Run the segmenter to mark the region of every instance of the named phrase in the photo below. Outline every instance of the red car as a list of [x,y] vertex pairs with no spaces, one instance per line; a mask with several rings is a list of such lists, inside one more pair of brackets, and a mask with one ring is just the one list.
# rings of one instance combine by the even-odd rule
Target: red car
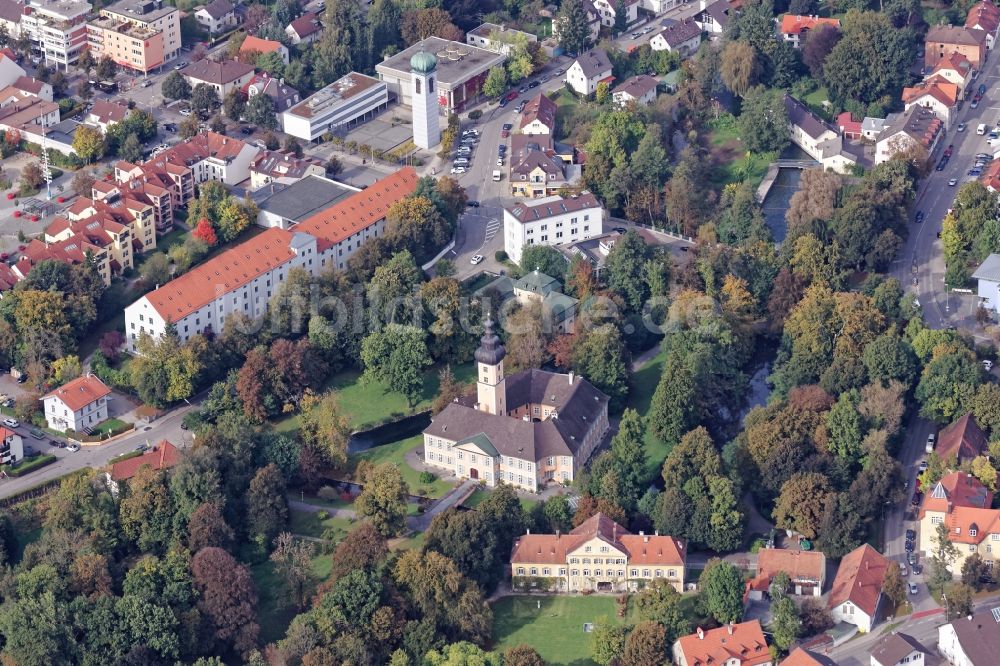
[[949,158],[951,157],[953,153],[954,147],[953,145],[948,145],[943,154],[944,158]]
[[519,93],[517,90],[511,90],[506,96],[507,102],[512,101],[518,97]]

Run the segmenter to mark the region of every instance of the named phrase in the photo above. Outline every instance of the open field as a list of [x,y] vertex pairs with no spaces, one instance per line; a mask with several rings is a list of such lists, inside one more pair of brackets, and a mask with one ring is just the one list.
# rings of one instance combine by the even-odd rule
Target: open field
[[[647,362],[638,372],[634,373],[632,381],[632,388],[629,393],[627,406],[637,411],[644,419],[649,411],[652,397],[659,382],[666,356],[666,352],[662,350],[658,354]],[[644,440],[646,455],[646,464],[647,478],[654,478],[659,475],[663,463],[669,452],[668,446],[656,438],[647,430]]]
[[405,455],[410,451],[423,445],[423,436],[418,434],[412,437],[393,443],[378,446],[361,453],[349,456],[348,464],[351,478],[354,477],[356,466],[362,459],[377,465],[387,462],[394,464],[400,468],[404,480],[408,485],[411,494],[421,494],[420,490],[424,490],[424,495],[431,498],[439,498],[454,486],[450,483],[437,478],[430,484],[420,483],[420,473],[408,465],[405,460]]

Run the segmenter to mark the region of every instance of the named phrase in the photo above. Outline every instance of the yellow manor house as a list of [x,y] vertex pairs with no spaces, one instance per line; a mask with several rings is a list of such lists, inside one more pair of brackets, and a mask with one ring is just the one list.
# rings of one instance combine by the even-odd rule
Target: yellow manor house
[[542,586],[558,591],[580,591],[584,590],[611,591],[636,590],[652,580],[665,579],[679,592],[683,592],[687,545],[681,540],[670,536],[633,534],[602,513],[597,513],[567,534],[525,534],[516,541],[511,556],[511,573],[515,586],[523,578],[548,579],[540,582]]

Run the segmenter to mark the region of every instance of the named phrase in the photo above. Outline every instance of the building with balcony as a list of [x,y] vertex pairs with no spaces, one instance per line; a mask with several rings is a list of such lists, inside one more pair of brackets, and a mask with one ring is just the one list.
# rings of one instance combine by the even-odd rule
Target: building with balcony
[[386,108],[389,102],[388,89],[385,82],[356,72],[351,72],[289,109],[282,111],[281,120],[284,132],[307,141],[314,141],[328,132],[334,133],[370,119]]
[[79,433],[88,431],[108,418],[108,405],[111,389],[95,376],[89,374],[73,380],[47,394],[41,398],[48,427],[54,430],[65,432],[71,430]]
[[[577,196],[565,197],[554,195],[531,201],[518,202],[511,206],[505,207],[503,216],[504,248],[511,260],[520,265],[523,248],[533,244],[555,246],[576,242],[601,235],[603,231],[604,209],[593,194],[587,192]],[[534,267],[525,267],[529,270]]]
[[8,34],[13,41],[19,38],[21,29],[21,18],[23,14],[24,7],[23,0],[0,0],[0,26],[6,28]]
[[88,43],[88,32],[86,20],[92,9],[91,3],[81,0],[25,0],[20,26],[21,34],[31,42],[33,51],[37,52],[47,66],[67,68],[78,59],[80,52]]
[[181,45],[180,26],[180,12],[174,7],[163,4],[162,0],[123,0],[101,9],[99,17],[88,24],[88,42],[92,53],[97,57],[108,56],[122,67],[145,74],[161,66],[179,53]]
[[225,32],[238,26],[238,21],[234,5],[230,0],[213,0],[207,4],[198,8],[195,12],[195,18],[200,26],[213,35]]

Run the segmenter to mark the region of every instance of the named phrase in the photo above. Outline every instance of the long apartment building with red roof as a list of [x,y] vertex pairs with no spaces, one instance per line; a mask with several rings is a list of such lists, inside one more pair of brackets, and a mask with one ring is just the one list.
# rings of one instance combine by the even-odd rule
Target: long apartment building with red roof
[[129,351],[136,352],[138,342],[144,334],[155,338],[163,335],[169,322],[173,324],[182,341],[206,331],[222,332],[227,317],[238,312],[253,319],[263,317],[272,296],[295,267],[315,275],[332,268],[343,269],[348,259],[368,240],[384,233],[387,213],[392,204],[415,192],[418,176],[411,167],[406,167],[288,229],[271,228],[228,250],[142,297],[125,309],[126,335]]

